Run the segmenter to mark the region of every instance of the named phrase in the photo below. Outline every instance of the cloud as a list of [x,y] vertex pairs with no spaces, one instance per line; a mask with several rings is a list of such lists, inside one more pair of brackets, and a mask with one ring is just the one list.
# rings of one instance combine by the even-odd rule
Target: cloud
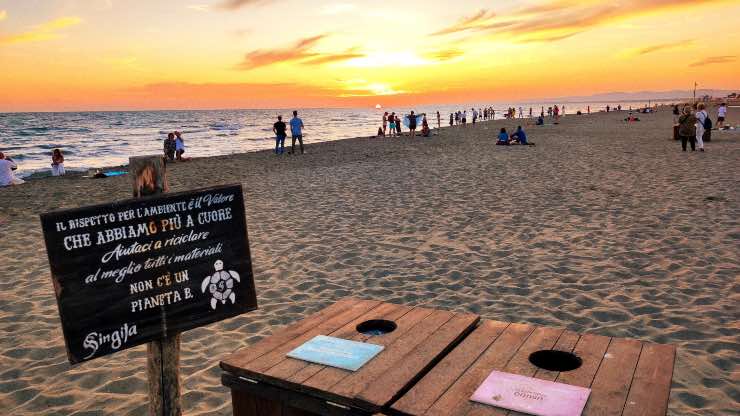
[[494,17],[496,14],[485,9],[481,9],[475,15],[463,17],[453,25],[432,33],[433,36],[445,35],[469,30],[475,28],[482,23]]
[[0,10],[0,21],[2,21],[6,19],[7,17],[7,11],[3,10]]
[[6,35],[0,36],[0,45],[14,44],[18,43],[42,41],[56,39],[62,36],[58,31],[66,28],[80,24],[83,20],[78,17],[62,17],[34,26],[31,30],[15,34]]
[[661,51],[666,50],[672,49],[683,46],[690,46],[695,42],[691,40],[681,40],[679,41],[664,43],[653,45],[637,48],[633,48],[625,50],[622,54],[629,56],[640,56],[650,54]]
[[708,57],[699,61],[693,63],[688,66],[692,67],[697,67],[714,64],[720,64],[734,62],[737,60],[737,56],[724,55],[726,56],[718,56]]
[[257,50],[247,53],[242,61],[236,67],[236,69],[243,70],[250,70],[261,67],[286,62],[296,62],[306,65],[318,65],[343,61],[364,57],[365,55],[356,51],[354,48],[338,53],[322,53],[313,51],[312,48],[322,40],[330,35],[322,34],[311,37],[302,39],[298,41],[290,47],[265,50]]
[[260,3],[265,3],[270,0],[223,0],[217,7],[222,9],[231,10],[236,10],[246,6],[256,5]]
[[707,4],[727,2],[732,0],[655,0],[647,2],[642,0],[624,0],[620,2],[605,2],[565,0],[550,0],[537,5],[525,7],[502,16],[486,10],[482,10],[471,16],[464,18],[453,25],[431,33],[432,37],[464,32],[480,32],[493,36],[507,37],[519,42],[553,42],[571,37],[590,29],[613,22],[643,15]]
[[192,10],[200,12],[204,12],[210,10],[210,9],[209,5],[199,4],[193,4],[195,5],[190,5],[186,6],[186,8]]
[[465,53],[462,50],[454,48],[449,49],[439,50],[425,55],[425,57],[431,60],[438,61],[444,61],[451,60],[461,56]]

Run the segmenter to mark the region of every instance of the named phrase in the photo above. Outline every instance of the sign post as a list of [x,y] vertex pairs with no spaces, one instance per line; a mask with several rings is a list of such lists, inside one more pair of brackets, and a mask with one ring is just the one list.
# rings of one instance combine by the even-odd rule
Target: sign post
[[160,157],[131,160],[130,171],[134,179],[135,199],[42,214],[41,219],[69,362],[74,364],[93,359],[149,342],[147,370],[149,378],[150,415],[181,415],[179,373],[180,332],[233,317],[257,308],[246,224],[242,189],[240,185],[229,185],[178,193],[168,193],[164,165]]

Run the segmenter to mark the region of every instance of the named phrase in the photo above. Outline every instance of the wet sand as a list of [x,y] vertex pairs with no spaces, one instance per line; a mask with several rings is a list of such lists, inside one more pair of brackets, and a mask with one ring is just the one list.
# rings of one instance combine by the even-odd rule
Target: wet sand
[[[219,358],[339,299],[348,296],[474,312],[491,319],[565,327],[575,331],[675,344],[678,348],[669,415],[728,415],[737,411],[740,394],[738,375],[740,280],[740,132],[714,132],[706,153],[680,151],[680,143],[671,140],[671,116],[666,108],[631,125],[621,121],[627,112],[564,117],[559,125],[525,126],[536,147],[493,146],[499,127],[516,127],[516,121],[486,122],[464,128],[445,128],[434,138],[363,138],[307,145],[307,155],[278,157],[266,152],[201,159],[173,165],[169,173],[173,192],[226,183],[243,183],[260,310],[183,334],[181,361],[186,415],[230,415],[230,392],[220,385]],[[128,176],[97,180],[74,177],[39,179],[18,187],[0,189],[0,276],[0,413],[12,415],[140,415],[146,411],[145,347],[139,347],[73,367],[68,365],[38,217],[41,212],[127,198],[131,194]],[[729,120],[739,119],[740,109],[730,108]]]

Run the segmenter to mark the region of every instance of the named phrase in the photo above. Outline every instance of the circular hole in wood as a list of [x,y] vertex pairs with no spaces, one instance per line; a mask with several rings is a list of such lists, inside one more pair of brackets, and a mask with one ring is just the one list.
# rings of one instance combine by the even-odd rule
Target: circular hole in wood
[[392,321],[386,320],[379,319],[375,320],[371,320],[365,321],[357,325],[356,330],[360,333],[367,335],[373,336],[386,334],[394,331],[397,327],[396,323]]
[[575,370],[582,365],[582,359],[575,355],[569,352],[556,350],[540,350],[529,355],[529,362],[539,368],[551,371],[563,372]]

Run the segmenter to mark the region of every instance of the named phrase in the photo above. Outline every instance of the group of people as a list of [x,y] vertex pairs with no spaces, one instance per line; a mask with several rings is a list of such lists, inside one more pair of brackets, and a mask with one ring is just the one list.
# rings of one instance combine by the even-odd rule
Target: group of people
[[[687,152],[687,143],[694,152],[698,146],[699,151],[704,152],[704,143],[705,133],[711,134],[712,127],[712,122],[707,111],[705,103],[696,103],[693,105],[686,105],[680,110],[678,105],[674,105],[673,111],[674,117],[674,124],[676,127],[678,137],[674,137],[681,140],[682,150]],[[724,125],[727,109],[726,103],[722,103],[718,109],[717,128],[722,128]]]
[[[295,154],[295,145],[297,140],[299,143],[301,154],[305,154],[303,142],[303,133],[304,125],[302,120],[298,116],[298,112],[293,110],[293,118],[289,121],[292,140],[291,150],[288,154]],[[285,140],[287,136],[287,129],[288,127],[282,119],[282,115],[278,115],[277,120],[273,125],[273,129],[276,139],[276,143],[274,153],[277,155],[282,155],[285,151]]]
[[188,158],[183,158],[183,154],[185,153],[185,146],[184,141],[180,132],[176,131],[168,134],[167,138],[164,141],[163,147],[164,155],[168,161],[176,161],[174,160],[183,161],[188,160]]
[[[15,172],[18,168],[18,164],[2,152],[0,152],[0,187],[3,186],[19,185],[25,183],[25,181],[15,176]],[[65,176],[64,161],[64,157],[60,149],[53,149],[51,159],[51,168],[52,176]]]
[[[394,112],[384,112],[382,120],[382,126],[378,128],[377,137],[396,137],[402,135],[402,119]],[[415,114],[415,111],[412,111],[403,118],[408,118],[409,137],[415,137],[418,126],[418,118],[421,117],[421,128],[420,132],[422,137],[431,137],[431,132],[426,113],[423,113],[419,115]],[[441,127],[441,117],[439,111],[436,114],[437,117],[438,127]]]
[[527,136],[521,126],[517,126],[516,131],[510,135],[508,133],[505,128],[501,128],[496,145],[503,145],[507,146],[512,145],[522,145],[533,146],[536,144],[528,141]]

